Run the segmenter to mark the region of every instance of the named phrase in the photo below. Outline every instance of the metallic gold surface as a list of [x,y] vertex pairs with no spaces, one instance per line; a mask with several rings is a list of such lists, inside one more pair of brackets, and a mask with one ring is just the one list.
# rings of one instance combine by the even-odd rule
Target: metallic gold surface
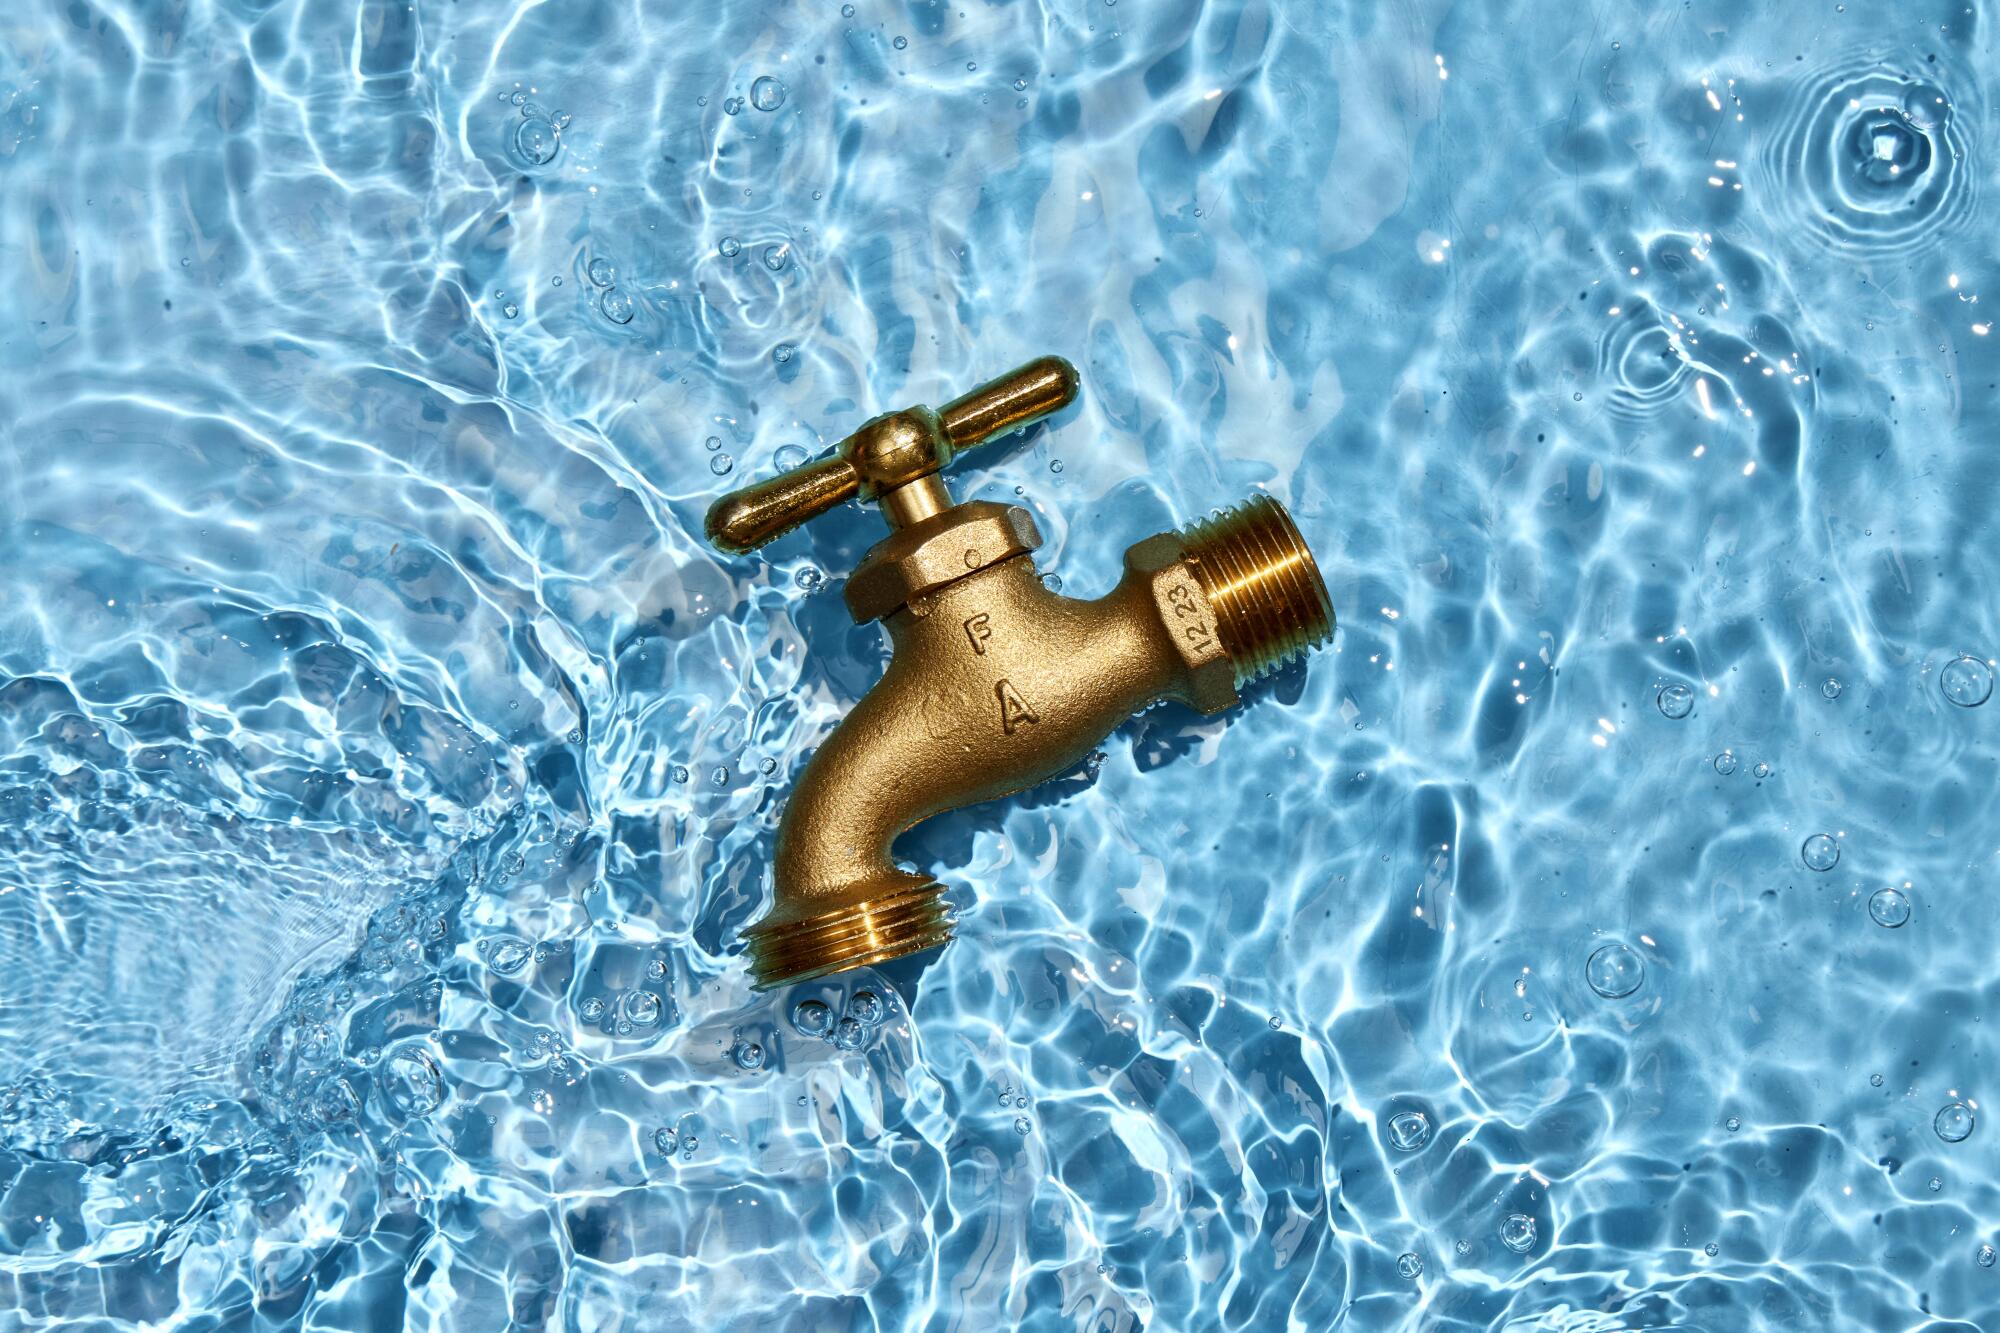
[[960,452],[1017,430],[1062,409],[1074,400],[1079,383],[1075,369],[1061,358],[1044,356],[955,400],[940,412],[917,406],[876,417],[851,433],[830,456],[724,496],[710,508],[705,527],[712,545],[729,554],[742,554],[786,534],[804,522],[851,499],[885,499],[885,515],[898,527],[917,521],[951,502],[941,482],[907,494],[899,491],[939,472]]
[[[1125,576],[1110,594],[1090,602],[1063,597],[1044,586],[1030,558],[1041,539],[1029,514],[1015,507],[974,501],[937,510],[942,483],[883,506],[896,529],[865,556],[848,582],[848,604],[858,623],[880,618],[893,645],[886,673],[823,743],[799,778],[778,828],[772,910],[746,934],[755,984],[770,987],[902,957],[947,943],[955,924],[941,884],[897,866],[891,848],[899,834],[935,814],[1008,795],[1070,770],[1128,716],[1165,698],[1211,713],[1238,702],[1238,687],[1328,639],[1333,611],[1312,556],[1283,506],[1263,495],[1179,533],[1151,536],[1127,551]],[[879,417],[850,436],[838,456],[725,497],[710,513],[710,533],[725,550],[744,550],[853,495],[894,497],[933,474],[956,450],[1025,424],[1073,400],[1076,372],[1059,358],[1044,358],[933,413],[918,408]]]

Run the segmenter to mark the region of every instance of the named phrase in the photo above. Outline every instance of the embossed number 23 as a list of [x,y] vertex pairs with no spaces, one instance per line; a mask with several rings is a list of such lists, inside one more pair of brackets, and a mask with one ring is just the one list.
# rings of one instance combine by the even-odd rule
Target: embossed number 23
[[1194,622],[1182,627],[1185,635],[1197,650],[1207,650],[1211,646],[1212,636],[1199,605],[1190,586],[1186,584],[1174,584],[1167,591],[1167,596],[1178,617]]

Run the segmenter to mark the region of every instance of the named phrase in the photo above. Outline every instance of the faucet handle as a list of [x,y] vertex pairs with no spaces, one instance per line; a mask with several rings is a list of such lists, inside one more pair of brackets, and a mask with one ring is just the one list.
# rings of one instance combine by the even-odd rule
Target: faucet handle
[[1077,395],[1080,380],[1074,367],[1060,356],[1044,356],[975,389],[936,411],[916,406],[872,419],[842,441],[832,454],[723,496],[708,511],[705,527],[710,543],[728,554],[743,554],[777,538],[852,498],[880,501],[892,526],[903,526],[949,507],[951,498],[935,474],[966,450],[1013,432],[1066,407]]

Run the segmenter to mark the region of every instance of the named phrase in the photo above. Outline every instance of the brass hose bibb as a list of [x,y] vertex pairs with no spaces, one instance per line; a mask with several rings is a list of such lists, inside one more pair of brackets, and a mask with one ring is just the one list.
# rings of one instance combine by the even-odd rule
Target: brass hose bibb
[[861,425],[827,457],[725,496],[707,514],[707,536],[724,553],[746,553],[851,498],[876,501],[893,532],[865,555],[846,582],[846,601],[856,622],[883,621],[893,646],[884,675],[822,744],[798,780],[777,832],[773,908],[746,934],[755,985],[766,988],[882,962],[945,944],[955,924],[942,884],[898,867],[890,849],[900,833],[936,814],[1010,794],[1070,771],[1125,718],[1165,698],[1211,714],[1238,702],[1238,687],[1328,640],[1335,618],[1321,574],[1289,514],[1264,494],[1183,530],[1148,537],[1126,551],[1126,576],[1110,594],[1093,602],[1067,598],[1045,587],[1030,559],[1042,538],[1024,508],[980,501],[955,504],[938,473],[960,453],[1061,410],[1078,394],[1078,373],[1060,357],[1043,357],[936,410],[912,406]]

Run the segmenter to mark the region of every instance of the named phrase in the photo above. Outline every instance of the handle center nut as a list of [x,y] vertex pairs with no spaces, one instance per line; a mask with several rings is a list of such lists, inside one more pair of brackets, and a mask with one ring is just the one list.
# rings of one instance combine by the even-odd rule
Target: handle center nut
[[897,531],[870,550],[847,581],[845,597],[854,620],[860,624],[884,618],[921,595],[993,565],[1038,549],[1043,539],[1027,511],[1017,507],[974,500]]

